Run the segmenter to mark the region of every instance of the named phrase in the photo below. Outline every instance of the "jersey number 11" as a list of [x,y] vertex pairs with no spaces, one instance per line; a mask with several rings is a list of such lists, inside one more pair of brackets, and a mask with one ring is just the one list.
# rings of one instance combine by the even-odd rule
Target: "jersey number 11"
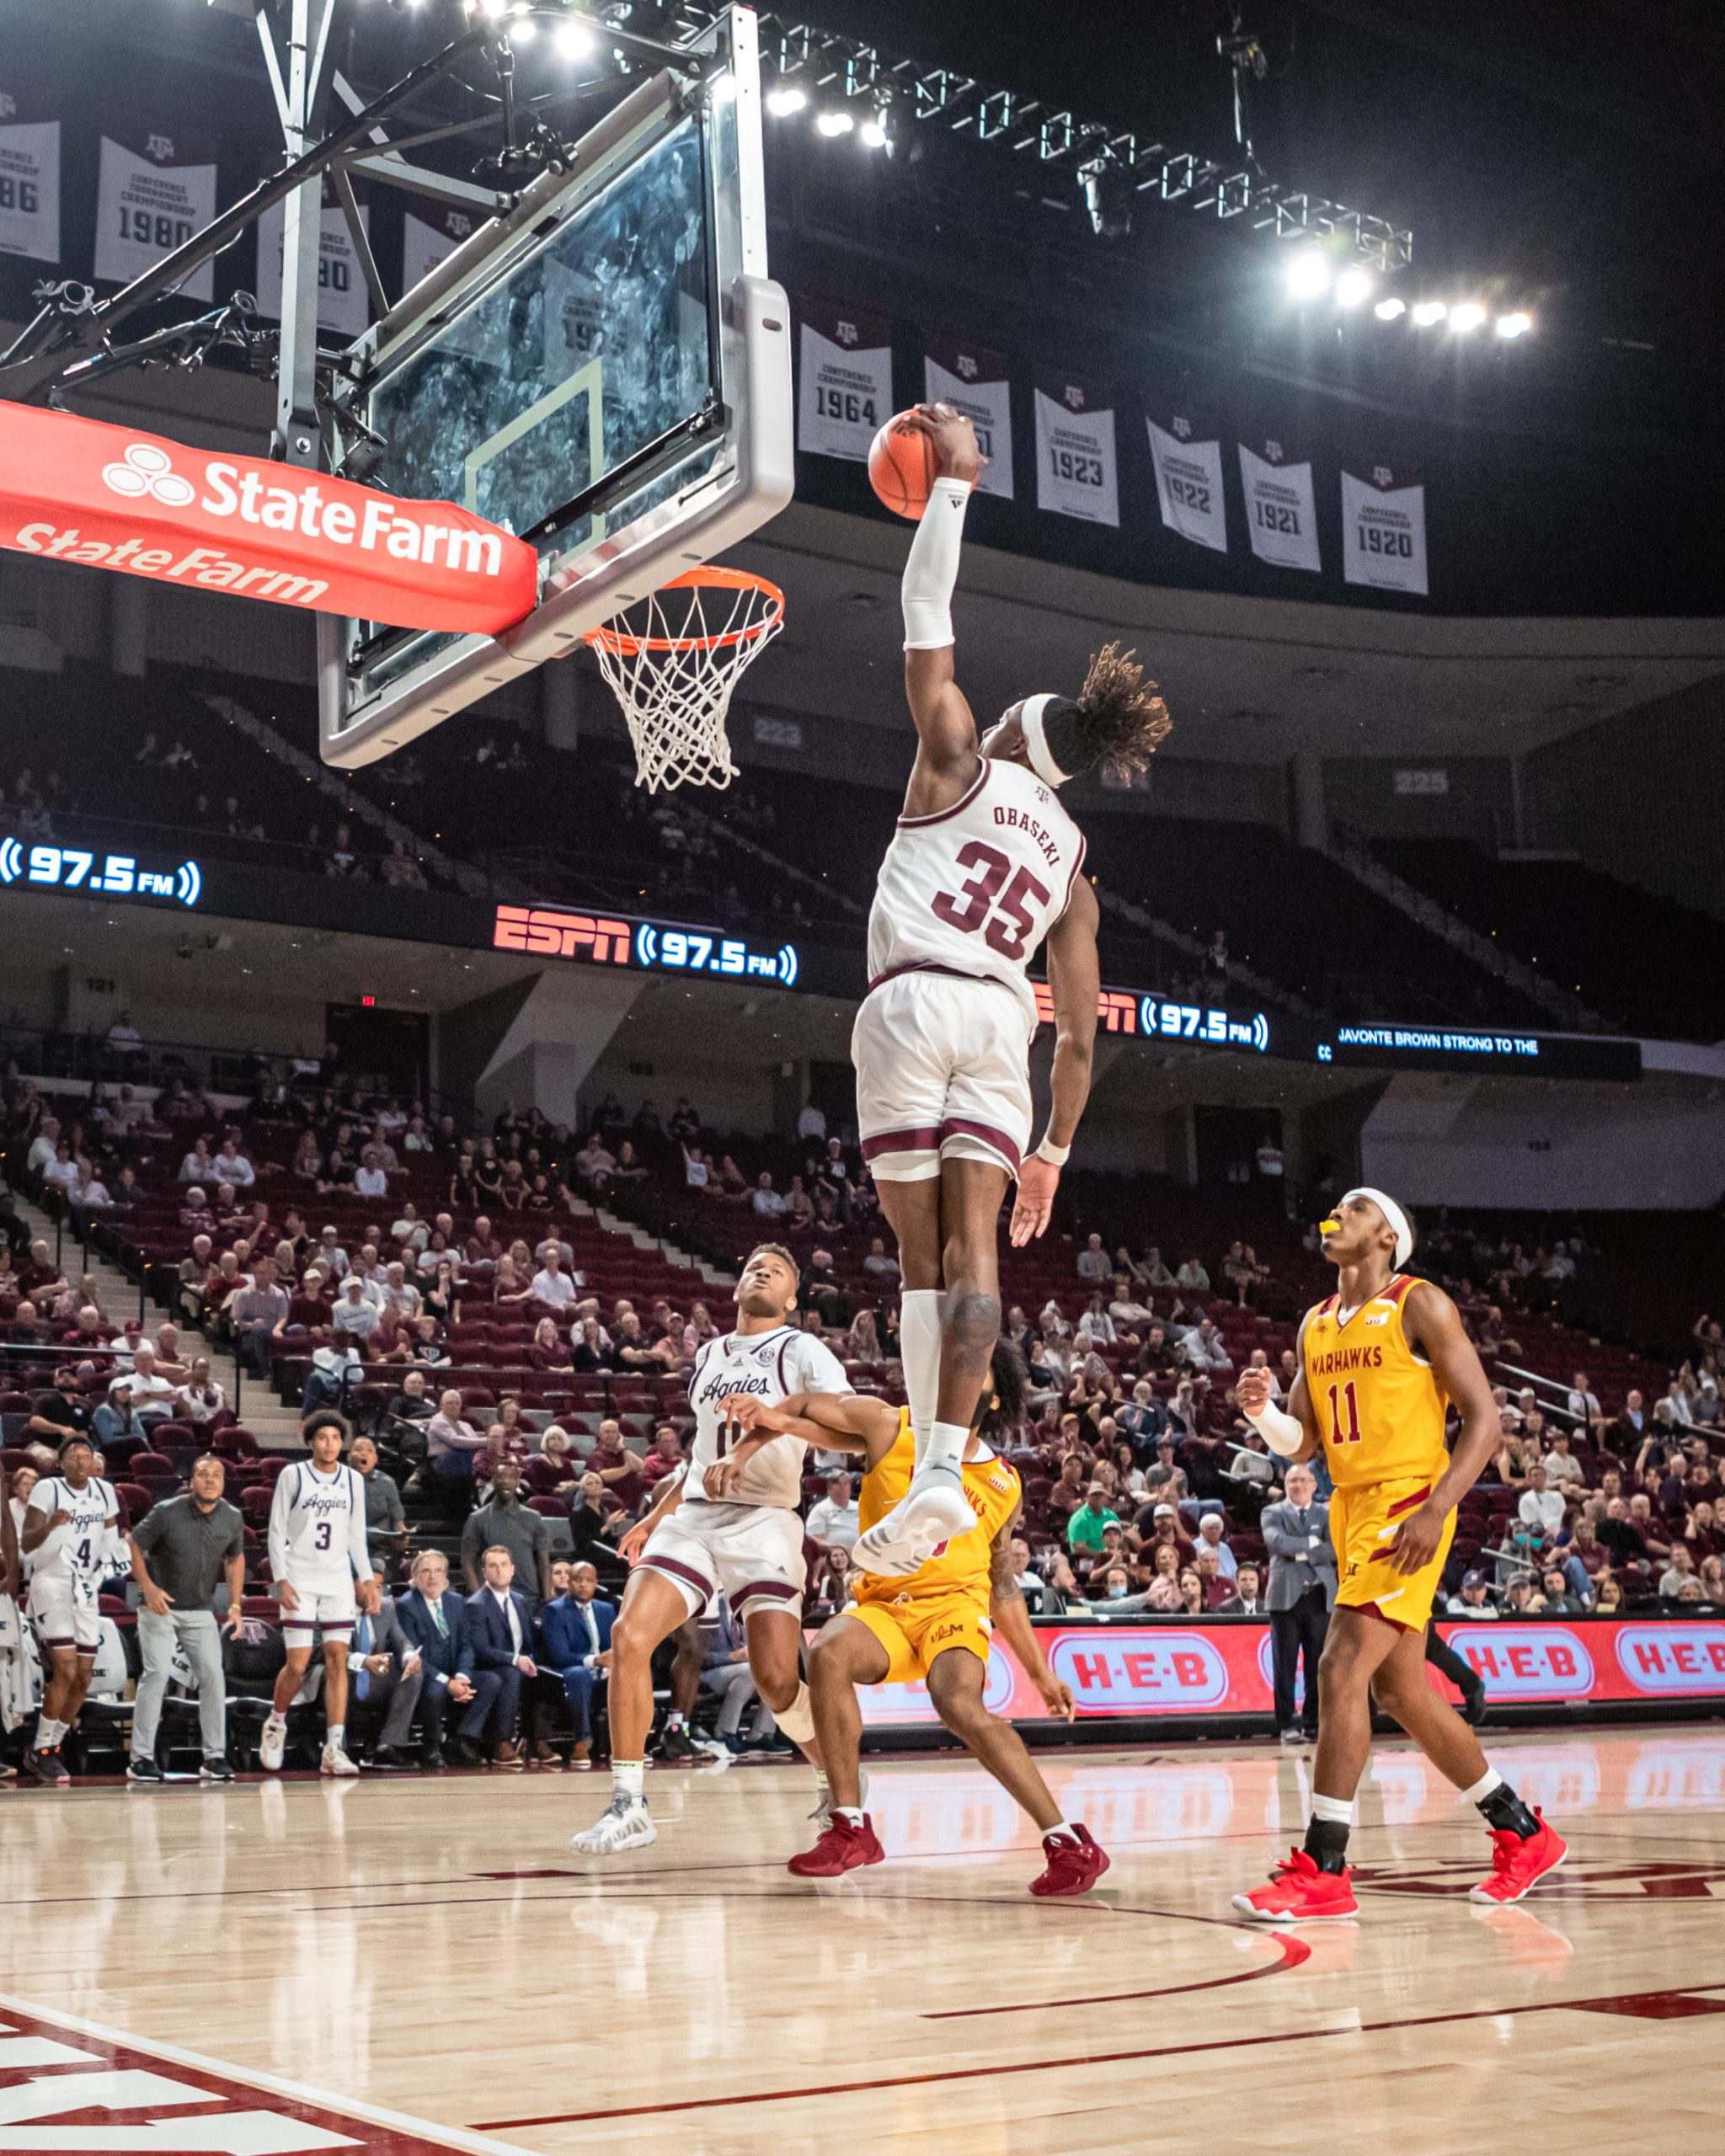
[[[1332,1425],[1329,1442],[1338,1445],[1360,1440],[1361,1434],[1358,1416],[1355,1384],[1350,1379],[1344,1386],[1329,1385],[1328,1391]],[[1348,1427],[1344,1429],[1342,1423],[1341,1404],[1343,1398],[1346,1401]]]

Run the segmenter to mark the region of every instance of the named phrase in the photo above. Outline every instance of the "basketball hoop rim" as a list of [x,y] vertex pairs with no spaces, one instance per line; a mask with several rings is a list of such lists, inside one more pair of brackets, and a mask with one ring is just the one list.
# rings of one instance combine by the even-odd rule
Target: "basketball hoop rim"
[[681,636],[638,636],[607,622],[585,632],[585,643],[617,658],[633,658],[642,654],[715,651],[756,642],[775,632],[783,619],[786,601],[782,591],[767,578],[748,571],[708,563],[692,568],[659,588],[659,591],[713,589],[735,593],[753,590],[767,602],[756,618],[721,632]]

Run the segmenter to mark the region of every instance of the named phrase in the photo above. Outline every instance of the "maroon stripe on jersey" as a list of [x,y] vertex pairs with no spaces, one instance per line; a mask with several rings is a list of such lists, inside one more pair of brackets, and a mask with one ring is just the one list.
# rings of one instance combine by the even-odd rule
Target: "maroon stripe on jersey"
[[1011,1135],[993,1126],[969,1119],[954,1118],[943,1120],[939,1134],[942,1142],[954,1135],[969,1136],[986,1144],[1004,1155],[1015,1172],[1021,1162],[1020,1148]]
[[1393,1503],[1388,1508],[1386,1517],[1392,1518],[1420,1505],[1429,1498],[1431,1493],[1430,1485],[1418,1492]]
[[959,800],[948,808],[926,815],[916,817],[900,816],[897,820],[897,829],[927,828],[948,819],[959,813],[968,806],[985,784],[989,775],[989,759],[980,759],[980,768],[975,778]]
[[912,1128],[884,1134],[862,1139],[860,1149],[864,1161],[870,1161],[884,1153],[903,1151],[932,1151],[937,1147],[942,1134],[939,1127]]
[[1386,1299],[1398,1306],[1415,1283],[1412,1276],[1399,1275],[1391,1282],[1384,1292],[1383,1299]]
[[1006,987],[1009,985],[995,976],[974,974],[956,968],[933,961],[911,961],[889,969],[871,979],[865,995],[868,994],[893,979],[909,974],[933,974],[961,979]]
[[666,1555],[644,1555],[639,1561],[641,1565],[661,1571],[698,1589],[705,1599],[715,1593],[715,1583],[702,1576],[693,1567]]
[[761,1582],[750,1584],[738,1591],[730,1599],[740,1609],[749,1598],[763,1597],[775,1599],[791,1600],[798,1597],[804,1591],[801,1588],[781,1582]]

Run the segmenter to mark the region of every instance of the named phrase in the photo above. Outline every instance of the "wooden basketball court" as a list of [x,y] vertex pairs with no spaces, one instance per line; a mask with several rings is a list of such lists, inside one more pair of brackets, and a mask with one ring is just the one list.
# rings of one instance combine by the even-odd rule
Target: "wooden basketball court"
[[[1084,1903],[1033,1903],[1033,1839],[985,1775],[955,1760],[879,1765],[869,1802],[890,1861],[821,1890],[789,1878],[782,1859],[810,1838],[807,1774],[770,1764],[649,1776],[661,1840],[638,1857],[579,1860],[567,1841],[606,1801],[603,1774],[15,1793],[0,1807],[0,2152],[198,2148],[267,2156],[347,2145],[740,2153],[770,2142],[874,2156],[921,2145],[948,2152],[1391,2148],[1448,2156],[1471,2146],[1548,2149],[1554,2137],[1674,2155],[1716,2148],[1725,2106],[1725,1732],[1692,1726],[1493,1739],[1493,1756],[1572,1838],[1571,1865],[1518,1908],[1480,1910],[1465,1891],[1487,1868],[1485,1832],[1412,1750],[1381,1749],[1361,1799],[1359,1921],[1268,1935],[1236,1920],[1227,1898],[1297,1837],[1309,1795],[1309,1756],[1253,1745],[1068,1755],[1050,1774],[1069,1815],[1085,1817],[1115,1859],[1101,1889]],[[122,2071],[92,2110],[61,2084]]]

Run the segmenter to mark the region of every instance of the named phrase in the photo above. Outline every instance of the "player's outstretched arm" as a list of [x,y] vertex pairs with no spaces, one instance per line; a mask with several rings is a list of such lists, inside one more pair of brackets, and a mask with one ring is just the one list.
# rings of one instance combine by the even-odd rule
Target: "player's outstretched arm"
[[1047,1128],[1039,1147],[1021,1163],[1009,1235],[1013,1246],[1021,1247],[1044,1233],[1049,1224],[1062,1162],[1073,1141],[1090,1089],[1099,994],[1099,963],[1096,943],[1100,910],[1090,884],[1079,876],[1065,911],[1047,936],[1046,960],[1055,1010],[1055,1043],[1051,1072],[1051,1107]]
[[949,804],[977,768],[977,731],[969,705],[955,682],[951,608],[969,495],[983,464],[971,424],[944,404],[917,406],[905,421],[926,435],[932,444],[939,473],[910,549],[901,588],[905,629],[905,691],[919,737],[918,755],[905,802],[908,814],[932,814]]
[[788,1435],[825,1449],[862,1452],[871,1466],[889,1449],[899,1429],[897,1412],[886,1403],[868,1395],[804,1392],[770,1405],[750,1395],[729,1396],[715,1403],[718,1410],[746,1428],[748,1433],[706,1472],[708,1497],[718,1499],[734,1487],[749,1460],[778,1437]]
[[1430,1282],[1420,1281],[1409,1289],[1403,1310],[1404,1329],[1410,1341],[1423,1349],[1442,1389],[1461,1412],[1461,1428],[1448,1466],[1424,1503],[1402,1520],[1390,1548],[1390,1560],[1398,1572],[1418,1572],[1435,1556],[1446,1518],[1477,1480],[1500,1442],[1500,1423],[1490,1384],[1452,1299]]
[[991,1614],[1002,1640],[1028,1676],[1052,1715],[1071,1723],[1076,1710],[1070,1688],[1053,1675],[1042,1652],[1013,1568],[1010,1545],[1022,1515],[1022,1506],[996,1533],[990,1546]]

